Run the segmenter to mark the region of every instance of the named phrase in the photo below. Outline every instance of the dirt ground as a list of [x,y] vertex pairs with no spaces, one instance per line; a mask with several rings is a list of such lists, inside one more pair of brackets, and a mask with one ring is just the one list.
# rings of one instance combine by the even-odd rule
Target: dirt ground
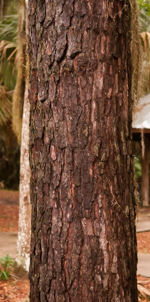
[[19,208],[19,192],[17,191],[12,191],[0,190],[0,232],[17,232],[18,230],[18,226]]
[[29,280],[27,279],[23,280],[19,279],[14,279],[16,278],[12,277],[8,280],[10,281],[0,281],[0,301],[11,302],[28,302],[29,300],[28,296],[29,290]]
[[4,190],[0,190],[0,203],[6,205],[19,205],[19,191],[14,191]]
[[[0,232],[17,232],[18,230],[19,205],[19,192],[17,191],[12,191],[0,190]],[[13,276],[7,281],[4,281],[0,280],[0,302],[4,301],[7,302],[28,302],[29,300],[28,296],[29,294],[29,280],[27,279],[20,278],[14,274],[13,269],[12,272]]]
[[0,232],[17,232],[18,230],[18,224],[19,210],[19,206],[17,205],[8,205],[0,204]]
[[[18,232],[19,203],[19,192],[2,190],[0,193],[0,232]],[[0,302],[4,301],[6,302],[10,302],[14,301],[19,302],[27,302],[29,301],[28,297],[29,293],[29,279],[23,279],[11,277],[9,281],[0,281]],[[150,232],[143,233],[137,233],[137,240],[138,252],[145,253],[150,253]],[[140,290],[139,297],[139,302],[145,302],[150,301],[150,295],[147,299],[147,295],[144,291],[145,287],[150,293],[150,279],[144,277],[138,276],[138,286]],[[138,215],[143,215],[145,209],[141,209]],[[150,208],[149,211],[150,213]]]
[[150,232],[145,232],[141,233],[137,233],[137,238],[138,252],[145,253],[149,253],[150,255]]

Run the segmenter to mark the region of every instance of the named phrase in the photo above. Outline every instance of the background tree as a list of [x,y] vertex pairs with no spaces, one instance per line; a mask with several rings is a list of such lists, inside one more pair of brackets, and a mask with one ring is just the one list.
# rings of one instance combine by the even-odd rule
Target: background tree
[[27,46],[26,37],[27,31],[26,14],[27,4],[27,0],[26,0],[26,4],[24,1],[20,1],[19,14],[18,30],[19,42],[19,55],[17,73],[17,80],[15,89],[13,97],[13,124],[14,130],[18,138],[18,140],[21,144],[20,167],[20,178],[19,191],[20,195],[19,200],[19,228],[17,246],[17,251],[16,262],[17,266],[16,270],[21,267],[27,271],[29,271],[30,253],[30,243],[31,221],[30,196],[30,178],[29,155],[29,118],[30,108],[28,96],[28,65]]
[[30,280],[31,284],[31,301],[65,301],[80,301],[85,302],[104,301],[128,301],[137,302],[136,271],[137,258],[136,253],[134,174],[132,151],[131,128],[132,115],[131,78],[131,23],[136,12],[134,1],[83,1],[79,0],[73,1],[37,1],[29,0],[29,39],[30,75],[30,94],[31,110],[30,133],[31,195],[32,212]]

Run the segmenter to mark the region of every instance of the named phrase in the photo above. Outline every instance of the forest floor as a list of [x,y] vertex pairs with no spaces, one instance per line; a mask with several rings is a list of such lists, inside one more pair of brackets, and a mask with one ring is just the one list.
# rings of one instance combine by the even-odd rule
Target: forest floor
[[[1,190],[0,193],[0,232],[13,232],[17,233],[18,232],[18,228],[19,206],[19,192],[17,191],[11,191]],[[29,279],[25,278],[21,278],[14,274],[13,269],[12,267],[11,275],[12,274],[8,281],[0,280],[0,302],[4,301],[7,302],[13,302],[11,301],[20,302],[28,302],[29,300]],[[9,254],[11,249],[11,245],[7,253]],[[3,269],[1,265],[1,260],[0,263],[0,269]],[[0,255],[1,259],[2,255]]]
[[[0,193],[0,232],[13,232],[17,233],[18,231],[19,204],[19,192],[15,191],[11,191],[1,190]],[[16,302],[29,302],[28,294],[29,296],[29,280],[19,277],[14,275],[13,270],[12,272],[13,276],[10,277],[8,281],[4,281],[0,280],[0,302],[4,301],[9,302],[15,301]],[[150,278],[146,278],[138,275],[138,288],[140,292],[139,295],[139,301],[144,302],[150,301],[150,294],[149,299],[147,294],[150,293]],[[137,233],[137,240],[138,252],[142,253],[146,253],[150,254],[150,232],[144,232],[140,233]],[[141,214],[139,210],[138,217],[142,216],[145,210],[143,208],[141,211]],[[0,270],[1,268],[1,261],[0,263]],[[150,211],[146,210],[146,213]],[[8,252],[9,255],[9,249]]]

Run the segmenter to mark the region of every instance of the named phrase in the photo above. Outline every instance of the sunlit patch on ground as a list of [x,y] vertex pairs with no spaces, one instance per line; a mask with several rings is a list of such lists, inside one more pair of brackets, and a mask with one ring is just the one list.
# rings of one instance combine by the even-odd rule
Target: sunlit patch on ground
[[150,255],[150,232],[146,232],[142,233],[137,233],[137,240],[138,252],[145,253],[149,253]]

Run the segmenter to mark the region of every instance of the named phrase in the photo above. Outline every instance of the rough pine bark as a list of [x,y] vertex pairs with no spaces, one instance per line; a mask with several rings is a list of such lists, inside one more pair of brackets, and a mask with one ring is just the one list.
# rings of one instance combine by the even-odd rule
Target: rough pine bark
[[31,200],[32,206],[30,280],[31,285],[30,302],[40,302],[137,302],[136,271],[137,258],[136,249],[135,214],[134,179],[131,133],[131,70],[130,5],[128,0],[103,1],[93,0],[29,0],[29,46],[30,68],[30,98],[31,108],[30,131]]

